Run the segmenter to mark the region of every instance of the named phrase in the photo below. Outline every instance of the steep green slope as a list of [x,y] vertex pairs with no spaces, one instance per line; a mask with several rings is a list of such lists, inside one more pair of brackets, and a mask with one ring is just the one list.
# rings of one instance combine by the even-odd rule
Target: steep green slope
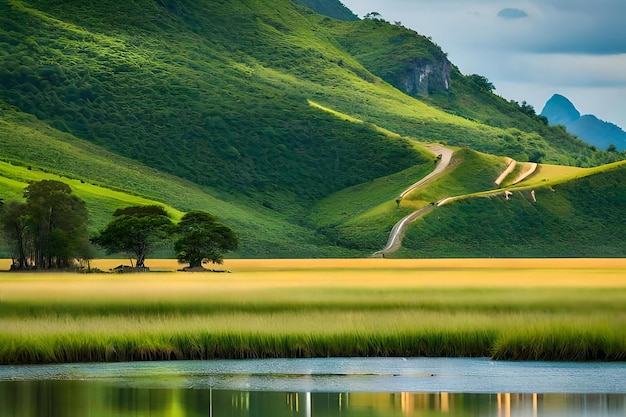
[[623,214],[626,209],[626,164],[609,170],[549,187],[536,187],[535,191],[536,203],[532,200],[531,189],[515,192],[508,201],[502,196],[462,200],[440,207],[433,213],[419,220],[409,228],[403,241],[403,248],[394,256],[444,257],[622,257],[626,255],[624,240],[626,226],[623,221]]
[[[385,39],[395,43],[394,56],[421,55],[427,58],[444,54],[435,46],[409,30],[382,22],[366,21],[350,23],[333,20],[325,26],[342,25],[342,33],[319,26],[319,16],[283,0],[250,3],[239,0],[229,2],[191,1],[81,2],[77,0],[60,3],[44,0],[0,1],[3,33],[3,48],[0,98],[54,126],[154,168],[205,185],[224,190],[236,190],[277,207],[300,206],[347,187],[404,169],[414,164],[410,150],[405,143],[387,140],[362,126],[348,125],[326,115],[314,112],[305,104],[308,98],[411,137],[473,147],[522,160],[534,154],[551,156],[564,154],[537,134],[495,129],[441,112],[403,95],[368,72],[360,63],[393,63],[384,52]],[[370,49],[346,48],[345,39],[362,40]],[[394,167],[387,166],[381,159],[394,159]]]
[[0,195],[6,200],[20,200],[23,196],[23,189],[31,182],[46,180],[54,180],[67,183],[75,194],[87,204],[90,220],[88,225],[90,233],[94,234],[108,223],[112,214],[116,209],[136,205],[163,205],[171,217],[176,221],[182,217],[182,212],[172,207],[159,202],[138,196],[87,183],[82,180],[72,179],[54,174],[13,165],[5,162],[0,162]]
[[241,239],[241,247],[234,255],[245,257],[270,257],[355,256],[356,253],[331,246],[326,240],[310,230],[287,221],[270,210],[243,196],[222,193],[154,170],[132,160],[117,156],[92,144],[56,130],[10,106],[0,103],[0,154],[6,162],[0,164],[0,197],[7,201],[21,198],[23,188],[31,181],[51,179],[67,182],[81,198],[86,201],[90,214],[89,228],[93,233],[107,223],[115,209],[126,206],[141,204],[167,204],[175,217],[181,217],[181,212],[195,209],[209,211],[235,230]]
[[[16,1],[0,3],[4,35],[0,98],[60,129],[86,139],[115,153],[141,161],[145,165],[201,184],[265,199],[267,204],[277,207],[298,205],[354,184],[392,173],[392,169],[408,167],[414,162],[411,150],[405,143],[385,138],[365,126],[348,125],[322,113],[311,111],[297,79],[271,69],[308,68],[304,78],[315,75],[314,61],[328,67],[318,51],[332,49],[328,44],[312,38],[310,25],[287,1],[257,2],[251,11],[248,2],[160,2],[168,7],[146,0],[130,3],[111,1],[88,3],[80,2]],[[380,157],[397,161],[394,167],[387,166]],[[285,43],[277,52],[275,45]]]

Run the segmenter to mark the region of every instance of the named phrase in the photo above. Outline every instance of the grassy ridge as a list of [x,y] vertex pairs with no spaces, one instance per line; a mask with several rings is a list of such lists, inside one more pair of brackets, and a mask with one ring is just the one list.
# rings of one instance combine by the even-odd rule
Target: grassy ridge
[[[431,203],[449,196],[462,195],[496,188],[494,181],[506,166],[503,158],[479,153],[466,148],[455,151],[449,173],[411,192],[397,205],[395,200],[401,192],[430,172],[434,168],[433,159],[425,171],[421,166],[372,183],[356,186],[335,194],[323,200],[314,207],[311,218],[315,225],[331,230],[327,233],[343,244],[351,244],[358,248],[374,251],[380,249],[386,241],[389,231],[396,222],[413,211],[424,207]],[[378,195],[382,198],[376,200],[367,199]],[[394,181],[396,186],[390,186],[386,181]],[[368,204],[363,209],[360,204]]]
[[[623,229],[620,225],[612,225],[618,220],[611,212],[625,208],[618,197],[608,202],[595,206],[593,215],[597,220],[589,220],[589,213],[585,210],[581,217],[571,218],[568,212],[557,210],[551,203],[544,201],[535,208],[553,220],[524,223],[519,219],[520,213],[505,209],[506,205],[498,205],[469,201],[457,204],[455,212],[448,217],[446,209],[419,221],[413,228],[405,243],[406,249],[398,253],[402,257],[438,257],[545,256],[621,256],[619,237]],[[433,202],[451,196],[471,195],[497,189],[494,181],[507,166],[503,158],[476,152],[466,147],[456,151],[449,173],[407,195],[398,207],[394,200],[404,188],[422,177],[433,168],[425,164],[416,169],[404,171],[409,177],[398,174],[382,180],[349,188],[324,199],[313,208],[310,221],[330,238],[342,245],[372,251],[381,248],[394,224],[404,216]],[[584,169],[566,166],[540,165],[535,173],[516,188],[523,188],[528,201],[532,187],[542,189],[571,181],[570,187],[588,195],[594,200],[593,194],[605,195],[607,191],[603,187],[610,183],[608,194],[619,195],[624,191],[620,181],[604,182],[602,177],[620,168],[621,162],[590,169]],[[356,123],[361,123],[356,118],[325,108],[337,117]],[[600,175],[593,184],[574,180],[594,174]],[[580,205],[581,196],[571,202],[566,195],[559,205]],[[551,243],[556,243],[559,248],[555,255],[550,250]],[[574,230],[585,231],[584,235],[571,236]],[[578,248],[568,246],[567,241],[577,241]],[[567,237],[558,237],[563,229],[569,230]],[[543,237],[549,233],[552,237],[543,242]],[[394,181],[397,185],[386,184],[389,180]],[[487,216],[483,214],[492,212],[499,214]],[[598,219],[603,219],[604,225],[598,223]],[[380,200],[372,199],[380,194]],[[597,185],[599,189],[589,190]],[[613,230],[607,234],[607,227]],[[521,215],[522,219],[530,215]]]
[[500,174],[507,167],[503,158],[479,153],[467,148],[463,148],[454,153],[449,174],[435,181],[417,189],[405,196],[402,206],[409,207],[414,209],[421,208],[432,202],[451,196],[463,195],[497,188],[494,182]]
[[31,182],[45,180],[52,180],[61,181],[68,184],[74,193],[86,203],[90,216],[89,228],[92,233],[103,228],[114,211],[119,208],[135,205],[150,205],[155,204],[163,206],[174,221],[179,221],[183,214],[181,211],[167,205],[148,199],[122,192],[86,183],[84,181],[65,178],[61,176],[40,171],[34,171],[29,169],[0,162],[0,193],[7,199],[22,199],[23,189]]
[[[620,219],[621,214],[626,208],[625,179],[626,165],[608,166],[592,175],[585,171],[567,170],[557,167],[547,167],[545,171],[540,170],[527,186],[515,192],[509,201],[502,196],[463,200],[441,207],[434,213],[416,222],[407,232],[399,256],[418,257],[453,257],[457,256],[476,257],[515,257],[519,256],[588,257],[622,257],[626,254],[623,239],[626,229]],[[565,182],[556,180],[554,185],[550,185],[549,173],[556,174],[560,172],[571,180]],[[531,192],[534,188],[537,203],[533,201]],[[485,212],[491,213],[488,219],[484,216]]]
[[[136,360],[285,357],[367,356],[488,356],[498,359],[553,360],[626,360],[626,324],[624,320],[626,293],[622,280],[625,266],[603,261],[578,266],[574,263],[529,262],[482,264],[456,262],[429,265],[420,260],[399,269],[393,260],[364,260],[325,267],[312,261],[292,262],[268,261],[249,268],[235,262],[241,269],[227,275],[191,275],[180,273],[160,273],[136,277],[78,277],[68,274],[49,275],[5,274],[0,277],[0,289],[4,293],[0,309],[0,363],[31,363]],[[518,281],[501,281],[500,286],[489,283],[506,275]],[[87,303],[84,294],[91,294]]]

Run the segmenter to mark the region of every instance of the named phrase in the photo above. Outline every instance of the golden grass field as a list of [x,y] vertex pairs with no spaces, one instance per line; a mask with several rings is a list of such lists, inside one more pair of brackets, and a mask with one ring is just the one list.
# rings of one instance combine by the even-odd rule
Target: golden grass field
[[[116,298],[151,297],[199,297],[202,293],[229,292],[246,292],[279,288],[371,288],[534,288],[559,287],[626,288],[626,259],[373,259],[227,259],[224,264],[210,267],[219,270],[226,270],[230,273],[190,273],[177,271],[181,266],[176,260],[166,259],[150,260],[146,262],[153,272],[145,274],[110,274],[34,273],[25,272],[0,274],[0,300],[62,297],[83,299],[88,294],[93,297],[104,297],[107,293]],[[128,264],[129,260],[110,259],[93,261],[90,266],[106,271],[120,264]],[[0,269],[9,269],[10,260],[1,260]]]
[[[373,259],[324,259],[282,260],[229,260],[213,268],[231,271],[227,273],[196,273],[176,272],[180,266],[173,260],[147,260],[152,272],[142,274],[0,273],[0,363],[63,362],[93,360],[180,359],[222,357],[367,356],[486,356],[514,359],[626,360],[626,259],[440,259],[418,260]],[[117,260],[94,260],[91,266],[105,270],[129,261]]]

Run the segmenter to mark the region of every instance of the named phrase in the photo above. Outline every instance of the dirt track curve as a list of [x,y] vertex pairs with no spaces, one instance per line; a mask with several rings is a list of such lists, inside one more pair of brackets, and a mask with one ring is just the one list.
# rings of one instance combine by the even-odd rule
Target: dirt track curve
[[[372,257],[383,257],[394,252],[400,248],[402,237],[408,225],[436,208],[455,200],[459,197],[446,197],[416,211],[406,216],[396,223],[392,229],[386,246],[381,250],[374,253]],[[437,155],[441,155],[440,161],[433,171],[419,181],[412,185],[400,194],[399,201],[410,192],[432,180],[448,168],[453,154],[453,151],[440,145],[427,145],[426,147]],[[526,163],[524,169],[510,185],[516,184],[527,178],[536,171],[538,163]],[[499,186],[505,178],[513,171],[517,163],[514,159],[506,158],[507,168],[494,183]],[[483,195],[485,196],[496,195],[506,193],[506,191],[498,190]]]
[[[418,218],[433,210],[437,206],[436,202],[406,216],[396,223],[392,229],[386,246],[381,250],[374,253],[373,257],[385,257],[385,255],[395,252],[401,245],[401,238],[407,226]],[[419,181],[413,184],[400,194],[399,201],[412,191],[419,187],[424,185],[435,178],[447,169],[451,161],[454,152],[450,149],[438,144],[429,144],[424,146],[436,155],[441,156],[434,170]]]
[[443,172],[449,165],[453,154],[452,150],[437,144],[430,144],[425,146],[425,147],[431,151],[436,155],[441,155],[441,158],[434,170],[419,181],[415,183],[401,193],[399,197],[402,198],[415,189],[425,184]]

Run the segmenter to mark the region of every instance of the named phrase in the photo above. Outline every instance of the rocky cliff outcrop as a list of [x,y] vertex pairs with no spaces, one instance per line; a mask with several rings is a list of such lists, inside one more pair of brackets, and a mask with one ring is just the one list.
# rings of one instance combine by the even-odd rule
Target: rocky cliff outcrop
[[404,74],[399,74],[392,76],[392,83],[395,87],[412,96],[427,95],[434,92],[443,91],[448,91],[450,84],[450,79],[452,67],[451,63],[445,58],[436,62],[434,61],[422,58],[416,58],[408,61]]
[[[328,23],[328,27],[342,47],[350,54],[372,74],[376,75],[403,92],[412,96],[425,96],[435,92],[448,91],[451,81],[451,75],[453,67],[446,54],[431,39],[401,25],[401,22],[390,23],[380,18],[368,18],[360,21],[341,26],[336,24]],[[360,76],[370,83],[369,79],[355,71]]]

